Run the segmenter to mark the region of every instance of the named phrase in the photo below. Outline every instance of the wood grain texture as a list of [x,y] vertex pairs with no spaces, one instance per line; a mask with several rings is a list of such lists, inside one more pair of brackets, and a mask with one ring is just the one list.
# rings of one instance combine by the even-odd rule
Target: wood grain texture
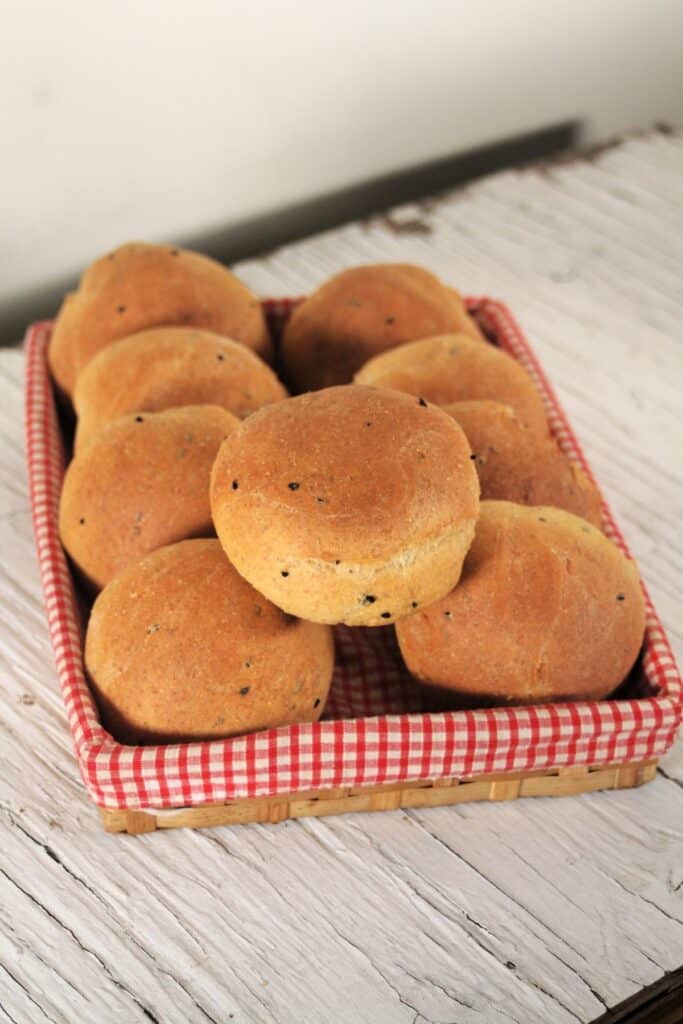
[[274,824],[290,819],[339,815],[354,812],[384,812],[388,810],[426,808],[474,802],[511,800],[523,797],[563,797],[602,790],[628,788],[652,781],[657,775],[657,760],[605,766],[572,766],[558,770],[482,775],[472,778],[441,778],[431,781],[306,791],[270,797],[262,797],[183,808],[174,811],[99,809],[103,825],[108,832],[148,833],[157,829],[180,828],[200,828],[256,822]]
[[[480,1024],[589,1021],[683,960],[683,743],[662,761],[657,780],[643,788],[554,800],[512,801],[188,831],[174,830],[133,837],[105,834],[80,780],[57,686],[42,605],[29,516],[22,444],[22,355],[0,352],[0,681],[0,826],[0,1021],[255,1022],[266,1024]],[[237,268],[262,295],[303,293],[336,269],[363,260],[408,259],[424,263],[468,293],[492,293],[511,305],[550,375],[631,545],[679,656],[683,653],[682,518],[680,391],[682,380],[683,138],[657,135],[628,142],[595,160],[497,175],[434,203],[392,211],[392,219],[345,227]]]

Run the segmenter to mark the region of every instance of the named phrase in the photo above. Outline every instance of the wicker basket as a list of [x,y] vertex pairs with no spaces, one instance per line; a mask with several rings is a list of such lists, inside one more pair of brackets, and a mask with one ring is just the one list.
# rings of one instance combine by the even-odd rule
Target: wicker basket
[[[639,785],[653,778],[658,758],[670,747],[681,720],[682,684],[665,635],[647,594],[647,630],[642,656],[625,684],[611,700],[462,711],[430,711],[427,692],[409,677],[398,654],[392,626],[360,631],[337,626],[335,633],[337,656],[333,685],[323,721],[218,741],[145,747],[121,746],[102,727],[82,668],[83,624],[77,592],[58,538],[58,504],[64,469],[65,444],[45,360],[51,324],[43,321],[27,331],[26,423],[30,489],[35,535],[52,642],[73,741],[84,781],[108,831],[146,832],[170,827],[199,827],[362,811],[433,806],[477,800],[504,800],[524,796],[556,796]],[[467,304],[491,340],[523,363],[543,397],[551,429],[563,450],[591,474],[574,435],[532,351],[508,309],[491,299],[470,299]],[[294,305],[294,300],[276,300],[263,303],[275,338]],[[603,503],[604,531],[626,551],[624,540]]]

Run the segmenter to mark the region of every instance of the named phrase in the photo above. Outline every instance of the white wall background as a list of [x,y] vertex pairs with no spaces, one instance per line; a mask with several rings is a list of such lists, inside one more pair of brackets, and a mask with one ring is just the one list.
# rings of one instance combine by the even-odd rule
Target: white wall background
[[682,0],[240,0],[0,0],[0,302],[76,271],[101,251],[127,238],[169,239],[218,227],[381,174],[570,118],[584,119],[586,140],[602,139],[620,130],[651,125],[656,120],[683,123]]

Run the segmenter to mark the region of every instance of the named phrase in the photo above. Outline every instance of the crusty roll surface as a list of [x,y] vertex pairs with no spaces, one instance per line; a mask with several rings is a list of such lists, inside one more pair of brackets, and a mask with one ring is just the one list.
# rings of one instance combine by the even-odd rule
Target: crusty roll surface
[[287,392],[270,367],[246,346],[210,331],[180,327],[160,327],[141,332],[115,342],[95,355],[80,375],[74,393],[74,405],[78,418],[75,443],[77,447],[86,442],[106,423],[128,412],[154,412],[173,407],[206,404],[221,406],[241,419],[262,406],[286,397]]
[[223,440],[240,422],[230,412],[215,406],[189,406],[156,413],[129,414],[104,426],[76,455],[67,469],[60,501],[59,527],[62,543],[91,589],[99,589],[129,562],[154,549],[186,538],[213,535],[209,498],[210,469]]
[[478,482],[465,435],[451,417],[420,399],[387,390],[348,385],[310,393],[269,406],[252,415],[223,443],[212,473],[211,502],[215,528],[230,560],[247,579],[279,607],[312,621],[356,625],[386,625],[446,593],[457,582],[462,561],[471,541],[478,509]]
[[71,396],[79,374],[96,352],[119,339],[152,327],[180,325],[204,328],[238,341],[265,358],[271,355],[271,344],[261,305],[257,297],[225,267],[205,256],[173,247],[136,242],[126,244],[95,261],[84,273],[76,292],[67,295],[57,316],[48,352],[49,366],[59,389]]
[[555,508],[522,506],[507,502],[483,501],[475,536],[457,586],[448,596],[397,624],[397,637],[407,667],[419,680],[452,692],[454,705],[522,704],[579,699],[596,701],[610,695],[627,676],[638,654],[644,636],[645,608],[636,567],[608,538],[584,520]]
[[602,523],[600,492],[579,466],[568,459],[550,436],[546,438],[524,425],[511,406],[489,400],[473,400],[454,403],[443,407],[461,426],[470,442],[480,483],[482,500],[504,500],[526,505],[546,505],[560,508],[582,517],[600,528]]
[[331,629],[287,616],[258,593],[233,569],[216,539],[192,540],[162,548],[131,564],[106,586],[95,602],[88,627],[85,648],[85,663],[106,727],[119,741],[132,744],[176,742],[227,737],[255,730],[318,720],[323,710],[332,678],[334,651]]
[[307,391],[350,382],[355,372],[369,359],[380,352],[414,339],[447,332],[462,331],[476,340],[484,340],[477,325],[468,314],[459,293],[443,285],[439,279],[425,269],[407,264],[379,264],[351,268],[336,275],[322,285],[295,309],[284,330],[281,355],[288,377],[296,391]]
[[406,344],[371,359],[355,376],[355,383],[389,388],[420,396],[441,406],[458,401],[478,399],[491,399],[512,406],[522,422],[542,435],[547,435],[548,429],[542,400],[531,379],[520,364],[506,353],[490,344],[482,344],[463,334],[450,334],[422,339]]

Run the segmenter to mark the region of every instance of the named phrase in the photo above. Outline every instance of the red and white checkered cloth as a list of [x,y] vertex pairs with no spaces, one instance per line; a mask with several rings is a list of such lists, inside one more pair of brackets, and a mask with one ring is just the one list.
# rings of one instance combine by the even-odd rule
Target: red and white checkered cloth
[[[424,711],[424,690],[413,681],[401,664],[392,627],[369,629],[335,628],[336,669],[324,721],[286,727],[219,741],[140,747],[119,745],[102,727],[83,671],[81,618],[72,579],[58,535],[58,504],[64,469],[63,443],[45,356],[52,324],[42,321],[27,331],[26,428],[31,502],[38,557],[57,668],[76,753],[88,792],[96,804],[109,808],[177,807],[316,789],[370,785],[494,773],[638,761],[663,754],[671,745],[681,719],[682,684],[668,642],[647,593],[647,634],[638,698],[436,713]],[[591,473],[556,397],[518,325],[503,304],[484,298],[468,300],[468,306],[491,337],[525,366],[543,397],[552,430],[564,451]],[[291,311],[294,300],[264,302],[271,324],[276,331]],[[604,503],[605,532],[626,551],[626,545]]]

